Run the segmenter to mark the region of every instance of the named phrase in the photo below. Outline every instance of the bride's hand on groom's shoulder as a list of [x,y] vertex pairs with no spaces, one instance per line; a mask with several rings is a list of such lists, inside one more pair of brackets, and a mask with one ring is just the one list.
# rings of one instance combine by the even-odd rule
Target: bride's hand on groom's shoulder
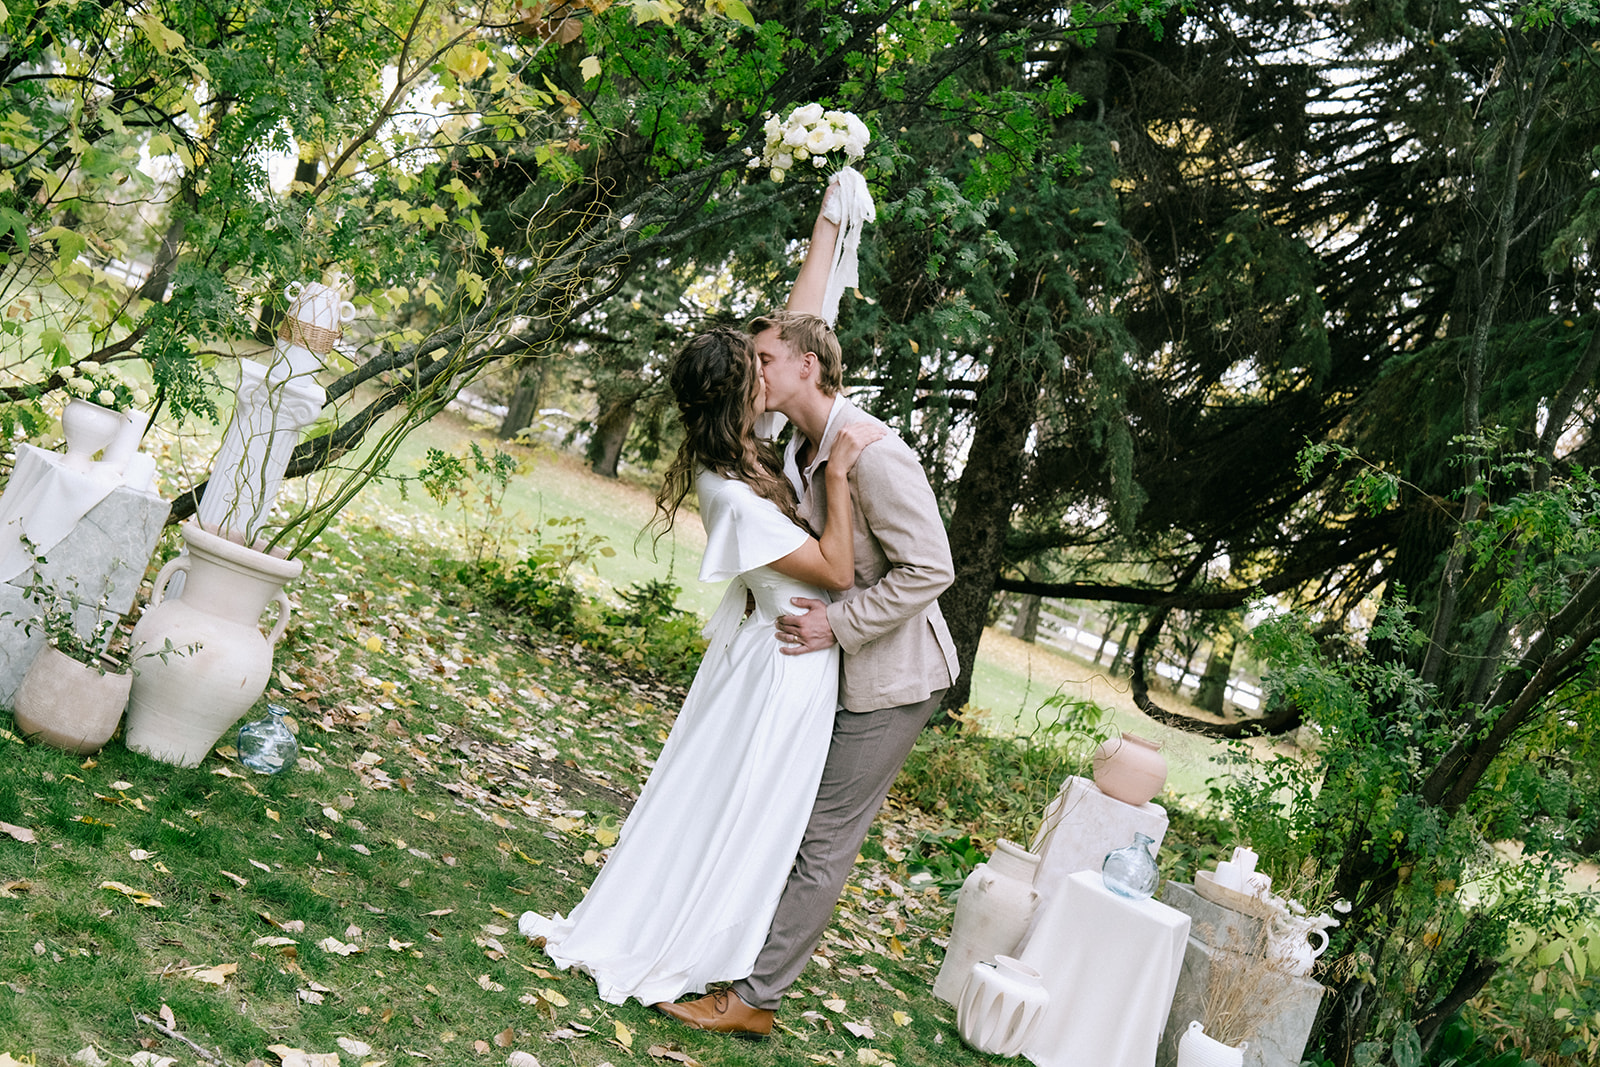
[[840,429],[830,450],[828,460],[830,469],[836,469],[840,473],[848,473],[867,446],[889,435],[888,431],[880,425],[868,422],[861,422],[848,425]]

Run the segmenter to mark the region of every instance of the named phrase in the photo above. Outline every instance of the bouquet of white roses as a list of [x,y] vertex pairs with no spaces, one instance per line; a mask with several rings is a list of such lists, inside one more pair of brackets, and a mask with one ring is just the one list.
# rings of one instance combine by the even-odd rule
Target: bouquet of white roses
[[846,166],[862,158],[871,135],[865,124],[852,113],[825,109],[818,103],[796,106],[782,122],[769,112],[764,128],[767,143],[759,157],[749,147],[744,150],[750,158],[748,168],[754,169],[764,166],[770,168],[770,177],[775,182],[783,181],[789,168],[809,160],[816,169],[827,167],[830,153],[842,151]]
[[130,382],[111,366],[86,361],[75,365],[69,365],[58,368],[57,372],[63,380],[68,394],[113,410],[122,411],[148,403],[149,397],[147,390]]

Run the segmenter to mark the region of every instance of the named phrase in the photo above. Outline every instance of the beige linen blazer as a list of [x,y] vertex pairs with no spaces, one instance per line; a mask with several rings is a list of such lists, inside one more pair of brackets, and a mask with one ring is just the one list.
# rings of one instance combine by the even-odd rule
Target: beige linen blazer
[[[865,449],[849,477],[854,507],[855,584],[827,608],[828,620],[843,653],[839,700],[848,711],[865,712],[920,702],[951,685],[960,670],[953,641],[936,599],[955,579],[946,532],[931,488],[915,453],[891,430],[888,436]],[[838,410],[818,448],[819,458],[800,514],[819,532],[826,523],[826,496],[821,467],[840,428],[856,421],[883,423],[841,397]]]

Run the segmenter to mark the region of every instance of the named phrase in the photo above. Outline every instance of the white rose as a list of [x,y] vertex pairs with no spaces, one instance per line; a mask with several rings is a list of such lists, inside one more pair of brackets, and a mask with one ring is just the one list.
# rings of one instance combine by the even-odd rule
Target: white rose
[[763,165],[764,160],[760,158],[751,158],[747,164],[747,169],[756,169]]
[[777,118],[769,114],[763,128],[763,130],[769,142],[776,140],[781,134],[783,127]]
[[816,155],[811,158],[811,161],[816,168],[822,168],[828,163],[824,155]]
[[823,154],[837,147],[834,131],[829,126],[819,126],[811,132],[805,143],[805,149],[812,154]]
[[102,406],[111,407],[115,406],[116,400],[116,394],[110,389],[101,389],[95,395],[95,401]]
[[779,153],[772,161],[774,167],[781,170],[785,170],[793,165],[795,161],[793,155],[789,153]]
[[793,156],[796,161],[803,162],[812,155],[805,147],[799,147],[794,149]]
[[790,122],[797,122],[809,125],[816,122],[824,116],[824,110],[820,104],[812,103],[798,108],[791,113]]
[[785,129],[782,140],[784,145],[791,147],[796,147],[805,143],[809,132],[803,125],[792,125]]
[[141,406],[147,404],[150,398],[148,392],[142,388],[136,388],[132,394],[134,403]]
[[76,376],[77,370],[75,366],[69,364],[58,369],[57,373],[64,382],[69,382]]
[[771,170],[769,175],[771,180],[775,183],[781,183],[784,179],[784,170],[776,167]]

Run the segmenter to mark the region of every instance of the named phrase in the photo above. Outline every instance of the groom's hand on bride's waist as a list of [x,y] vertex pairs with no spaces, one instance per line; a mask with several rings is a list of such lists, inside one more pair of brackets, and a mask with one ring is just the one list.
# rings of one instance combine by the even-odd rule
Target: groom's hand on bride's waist
[[793,597],[790,604],[805,610],[802,614],[779,615],[776,621],[776,638],[782,646],[780,652],[790,655],[797,655],[830,647],[837,644],[826,614],[826,602],[814,598]]

